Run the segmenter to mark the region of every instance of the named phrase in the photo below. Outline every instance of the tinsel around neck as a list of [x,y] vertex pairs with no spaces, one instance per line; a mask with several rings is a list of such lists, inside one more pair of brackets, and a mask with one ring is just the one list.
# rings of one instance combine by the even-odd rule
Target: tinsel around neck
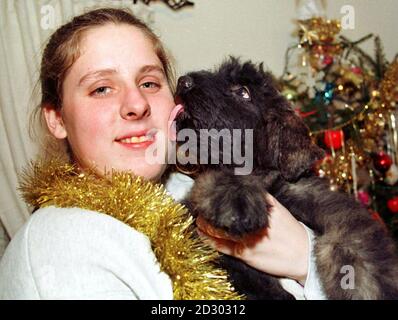
[[98,177],[92,169],[83,173],[78,171],[73,165],[62,163],[56,160],[46,162],[38,161],[33,163],[21,174],[20,190],[26,202],[35,207],[55,206],[60,207],[77,207],[109,215],[121,221],[147,236],[151,242],[152,248],[162,270],[171,278],[173,285],[174,299],[198,299],[202,300],[215,299],[241,299],[228,281],[226,271],[216,267],[214,263],[218,256],[217,252],[205,245],[193,235],[192,218],[188,216],[185,208],[173,200],[166,192],[162,185],[154,184],[126,172],[115,172],[108,178]]

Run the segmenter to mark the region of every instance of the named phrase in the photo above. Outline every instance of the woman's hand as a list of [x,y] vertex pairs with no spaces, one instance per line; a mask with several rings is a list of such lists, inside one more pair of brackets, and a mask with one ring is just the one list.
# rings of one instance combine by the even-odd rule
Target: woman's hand
[[309,246],[307,232],[302,224],[297,221],[284,206],[282,206],[272,195],[267,195],[267,199],[272,206],[269,218],[269,227],[255,235],[245,238],[243,242],[227,239],[225,233],[216,230],[209,226],[204,220],[199,217],[197,223],[199,229],[199,233],[207,243],[217,250],[225,254],[233,256],[240,259],[247,264],[261,271],[277,276],[294,279],[304,285],[307,276],[308,264]]

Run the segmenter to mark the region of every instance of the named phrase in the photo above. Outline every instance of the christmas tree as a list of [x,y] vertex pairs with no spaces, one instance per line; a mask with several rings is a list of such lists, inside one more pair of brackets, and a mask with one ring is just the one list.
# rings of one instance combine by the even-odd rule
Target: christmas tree
[[[309,127],[314,141],[326,150],[326,157],[316,165],[317,174],[329,178],[331,190],[343,190],[351,194],[368,209],[370,214],[381,223],[383,223],[398,241],[398,80],[398,58],[389,63],[385,57],[379,37],[370,34],[356,41],[352,41],[343,36],[339,20],[328,20],[320,16],[314,16],[310,18],[298,20],[297,34],[299,39],[295,45],[287,49],[284,73],[280,81],[282,93],[290,101]],[[362,50],[359,45],[365,41],[374,41],[375,54],[370,55]]]

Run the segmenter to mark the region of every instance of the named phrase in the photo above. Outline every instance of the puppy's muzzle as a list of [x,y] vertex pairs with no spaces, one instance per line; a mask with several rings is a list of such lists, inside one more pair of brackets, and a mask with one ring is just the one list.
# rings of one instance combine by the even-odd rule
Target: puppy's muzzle
[[178,79],[177,90],[177,94],[184,94],[191,90],[194,86],[194,82],[192,77],[188,76],[183,76]]

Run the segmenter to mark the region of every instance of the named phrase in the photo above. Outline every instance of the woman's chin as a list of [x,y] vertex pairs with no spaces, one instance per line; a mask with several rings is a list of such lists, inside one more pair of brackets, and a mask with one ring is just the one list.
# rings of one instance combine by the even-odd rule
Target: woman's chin
[[140,177],[144,178],[146,180],[150,180],[155,182],[159,181],[166,168],[166,164],[157,164],[149,165],[149,164],[145,166],[132,166],[131,168],[127,168],[120,171],[129,171]]

